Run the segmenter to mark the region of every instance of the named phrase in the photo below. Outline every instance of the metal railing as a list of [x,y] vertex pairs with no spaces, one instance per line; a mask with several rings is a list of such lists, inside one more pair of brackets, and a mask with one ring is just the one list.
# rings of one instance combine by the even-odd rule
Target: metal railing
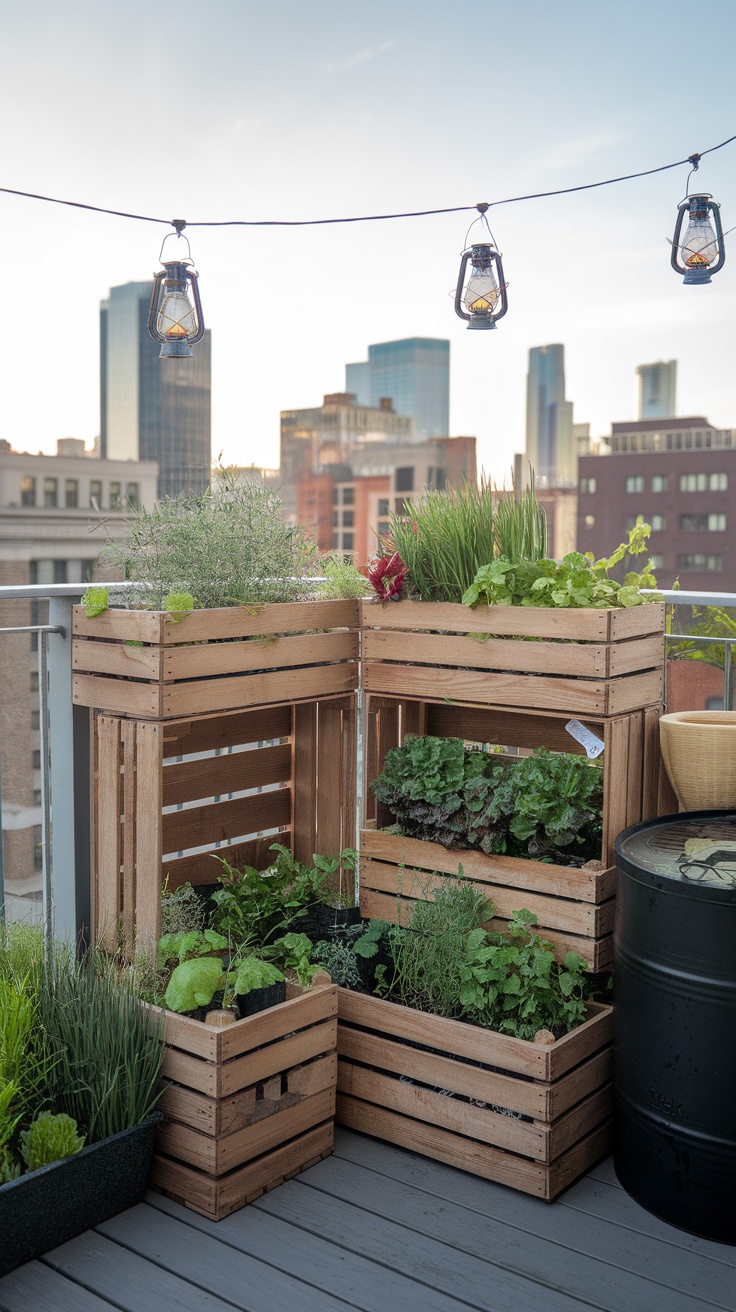
[[[0,636],[22,633],[39,635],[39,732],[40,736],[42,917],[47,934],[73,940],[88,929],[90,918],[90,711],[72,703],[72,605],[80,600],[87,586],[83,584],[38,585],[0,586],[0,601],[23,600],[49,601],[48,623],[0,628]],[[734,612],[734,636],[707,636],[684,629],[671,632],[674,609],[668,611],[667,649],[687,641],[723,646],[723,707],[732,708],[732,647],[736,641],[736,594],[672,591],[661,593],[668,607],[715,607]],[[123,591],[130,585],[111,583],[105,585],[113,592]],[[2,858],[0,854],[0,902],[2,906]]]

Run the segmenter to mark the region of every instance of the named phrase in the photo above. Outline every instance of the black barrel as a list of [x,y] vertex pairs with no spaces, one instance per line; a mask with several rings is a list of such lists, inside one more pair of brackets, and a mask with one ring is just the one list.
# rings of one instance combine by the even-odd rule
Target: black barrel
[[671,1224],[698,1235],[730,1244],[736,1244],[736,812],[706,811],[664,817],[629,827],[616,840],[616,857],[619,874],[614,942],[614,1045],[615,1169],[623,1187],[644,1207]]

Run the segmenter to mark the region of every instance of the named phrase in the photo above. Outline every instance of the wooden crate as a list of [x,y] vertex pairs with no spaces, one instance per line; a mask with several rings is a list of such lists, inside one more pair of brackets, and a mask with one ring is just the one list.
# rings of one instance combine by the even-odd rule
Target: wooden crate
[[198,885],[214,883],[222,867],[212,856],[223,855],[234,865],[253,864],[264,868],[273,857],[267,849],[276,840],[291,848],[299,859],[309,861],[313,853],[335,854],[355,843],[355,695],[318,701],[163,722],[140,721],[98,714],[94,718],[93,861],[93,925],[95,938],[111,949],[122,942],[128,951],[152,948],[160,935],[160,893],[165,878],[171,891],[188,881]]
[[289,985],[286,1002],[221,1029],[166,1011],[163,1077],[170,1082],[159,1105],[168,1119],[157,1132],[151,1185],[212,1220],[219,1220],[330,1153],[333,1147],[336,1075],[337,993],[334,985],[317,986],[308,991]]
[[611,1149],[611,1007],[589,1006],[589,1020],[548,1048],[460,1022],[423,1014],[388,1001],[339,989],[337,1122],[551,1202]]
[[497,915],[487,924],[489,929],[505,931],[512,912],[524,907],[538,916],[539,932],[552,941],[559,960],[569,951],[578,952],[592,972],[610,969],[613,960],[612,939],[616,875],[615,869],[601,870],[576,869],[529,860],[500,856],[488,856],[478,851],[449,851],[439,844],[401,837],[370,829],[361,832],[360,854],[360,905],[363,916],[397,922],[400,905],[401,923],[409,924],[415,901],[431,895],[447,875],[457,875],[459,867],[476,888],[494,901]]
[[662,701],[664,646],[664,606],[658,602],[620,610],[553,609],[479,606],[473,609],[457,604],[402,601],[380,604],[361,602],[363,688],[372,693],[565,712],[576,717],[613,717]]
[[294,603],[193,611],[176,623],[165,612],[112,609],[97,617],[88,618],[82,605],[73,609],[73,703],[135,718],[164,719],[284,702],[292,702],[348,692],[357,687],[358,614],[356,601],[306,601]]
[[595,971],[611,968],[613,950],[612,935],[616,879],[614,845],[616,836],[625,827],[658,814],[660,758],[658,743],[659,705],[615,717],[586,717],[582,723],[604,742],[602,871],[587,871],[524,859],[488,857],[478,852],[447,850],[435,844],[394,837],[375,831],[392,822],[390,811],[376,800],[369,786],[381,771],[388,750],[401,744],[408,732],[528,749],[546,745],[550,750],[584,754],[584,749],[566,730],[567,715],[548,711],[529,712],[512,708],[439,704],[423,700],[368,696],[366,714],[366,786],[364,812],[368,825],[361,839],[361,905],[364,914],[395,921],[397,913],[396,899],[402,851],[406,864],[421,871],[457,872],[458,863],[495,902],[502,922],[509,911],[526,907],[538,914],[546,935],[560,955],[574,948]]

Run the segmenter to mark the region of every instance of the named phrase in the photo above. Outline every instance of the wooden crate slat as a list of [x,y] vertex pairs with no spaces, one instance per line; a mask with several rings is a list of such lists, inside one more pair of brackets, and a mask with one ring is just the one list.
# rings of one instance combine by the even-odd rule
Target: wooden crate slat
[[136,795],[135,942],[137,950],[154,954],[161,930],[161,901],[159,880],[152,877],[152,873],[160,872],[162,856],[162,788],[161,725],[154,723],[141,723],[136,726]]
[[282,703],[278,705],[205,717],[167,723],[164,727],[165,758],[224,749],[230,746],[250,744],[262,741],[289,737],[292,730],[291,705]]
[[72,606],[72,632],[74,637],[85,637],[98,640],[115,640],[119,642],[137,642],[158,644],[162,643],[165,616],[163,612],[143,610],[139,611],[111,608],[99,616],[88,617],[82,604]]
[[223,1219],[254,1199],[330,1154],[334,1145],[334,1123],[330,1120],[219,1180],[208,1177],[183,1164],[158,1154],[154,1155],[150,1182],[153,1187],[178,1199],[184,1198],[189,1208],[215,1221]]
[[165,766],[163,776],[163,805],[167,806],[249,789],[281,782],[289,782],[291,775],[291,749],[289,743],[269,747],[232,753],[203,760],[194,760]]
[[293,760],[292,789],[293,807],[291,820],[294,856],[307,864],[317,849],[317,708],[315,703],[292,707],[293,723]]
[[[544,931],[558,929],[586,937],[594,938],[613,931],[613,900],[598,904],[574,901],[557,895],[548,896],[516,888],[508,888],[493,881],[467,877],[472,886],[493,900],[497,919],[506,920],[523,907],[538,917],[540,929]],[[403,872],[396,864],[361,858],[361,889],[389,893],[395,898],[400,895],[410,901],[432,899],[437,889],[444,885],[446,878],[442,873],[436,874],[404,868]]]
[[667,813],[658,811],[658,779],[660,764],[659,731],[660,707],[651,707],[644,710],[641,818],[643,820],[651,819],[658,815]]
[[81,637],[172,645],[206,640],[210,638],[222,640],[274,633],[299,632],[310,629],[357,628],[358,620],[357,603],[353,600],[303,601],[292,603],[276,603],[252,607],[243,606],[193,611],[176,622],[165,611],[110,609],[94,618],[87,617],[83,606],[73,607],[73,635]]
[[109,950],[116,950],[118,921],[121,910],[121,803],[120,721],[99,715],[96,719],[96,746],[97,774],[95,798],[96,834],[95,851],[96,855],[95,890],[96,937]]
[[270,851],[271,844],[277,841],[291,847],[291,831],[285,828],[277,834],[249,840],[243,843],[223,845],[219,849],[164,861],[162,867],[163,877],[166,881],[168,890],[172,892],[186,883],[203,886],[216,883],[222,868],[218,858],[225,858],[234,869],[242,869],[246,864],[264,870],[274,858],[274,853]]
[[[526,748],[533,748],[543,745],[552,750],[585,755],[585,750],[566,730],[561,715],[555,713],[514,711],[500,708],[429,704],[427,708],[427,733],[438,736],[453,736],[472,742],[481,742]],[[577,717],[599,737],[602,737],[602,719],[591,716]]]
[[581,641],[610,641],[664,633],[664,604],[648,603],[641,606],[617,610],[487,606],[465,607],[457,603],[446,603],[402,601],[382,604],[363,600],[360,604],[360,624],[363,629],[379,628],[452,632],[456,633],[479,632],[500,636],[535,637]]
[[116,714],[123,714],[141,718],[155,718],[161,715],[161,685],[82,674],[72,674],[72,704],[95,708],[101,708]]
[[550,1128],[548,1148],[548,1163],[552,1162],[571,1148],[582,1137],[586,1136],[604,1122],[610,1121],[612,1108],[612,1085],[608,1083],[592,1092],[560,1118]]
[[[357,710],[355,701],[351,698],[343,707],[342,720],[341,806],[340,822],[341,826],[340,850],[347,848],[355,849],[357,836],[356,829],[356,810],[358,785],[357,772],[358,768],[357,751]],[[341,873],[341,893],[355,902],[355,875],[343,869]]]
[[338,854],[341,850],[341,807],[342,771],[335,772],[335,763],[343,764],[343,732],[342,711],[341,706],[329,703],[319,707],[318,718],[317,763],[317,845],[314,851],[324,854]]
[[120,724],[123,753],[123,815],[122,860],[123,891],[122,896],[123,930],[125,943],[135,942],[136,922],[137,801],[136,756],[136,725],[132,720]]
[[246,1025],[231,1026],[218,1032],[218,1056],[220,1061],[226,1062],[248,1051],[302,1028],[332,1019],[337,1015],[337,993],[334,987],[319,987],[290,999],[287,992],[287,1002],[247,1019]]
[[163,652],[163,668],[161,676],[165,682],[179,681],[245,672],[303,666],[345,660],[356,660],[358,655],[358,636],[356,632],[342,631],[285,637],[277,635],[273,640],[256,638],[240,641],[165,648]]
[[555,895],[585,902],[598,903],[614,895],[616,886],[616,872],[614,867],[604,871],[567,867],[526,859],[496,855],[490,856],[478,851],[451,851],[436,843],[395,835],[372,829],[361,831],[361,854],[367,857],[406,865],[418,869],[439,871],[456,876],[461,863],[465,877],[486,881],[496,881],[507,886]]
[[161,649],[157,647],[132,645],[127,643],[79,640],[74,642],[72,650],[72,670],[82,673],[112,675],[123,678],[153,681],[160,681],[163,674]]
[[[259,1085],[263,1080],[257,1080],[229,1095],[209,1096],[183,1085],[170,1083],[159,1103],[159,1107],[169,1119],[188,1126],[211,1138],[226,1137],[281,1109],[278,1104],[294,1103],[298,1096],[305,1097],[334,1086],[336,1081],[337,1059],[333,1041],[333,1051],[285,1072],[281,1063],[276,1067],[279,1077],[275,1082],[276,1099],[269,1104],[265,1094],[259,1101]],[[275,1049],[281,1045],[270,1045]]]
[[307,1062],[326,1053],[335,1052],[337,1040],[337,1016],[334,1016],[294,1033],[288,1032],[279,1042],[230,1060],[221,1065],[217,1095],[226,1097],[251,1084],[267,1079],[281,1070],[303,1066]]
[[660,633],[651,636],[617,642],[607,647],[608,673],[611,678],[632,673],[645,669],[662,669],[662,638]]
[[324,697],[330,694],[345,693],[357,687],[357,663],[337,663],[329,665],[298,668],[162,685],[161,714],[164,719],[279,701],[286,702]]
[[535,1123],[522,1121],[459,1100],[341,1060],[338,1073],[338,1088],[340,1093],[379,1105],[393,1111],[453,1132],[459,1135],[543,1162],[548,1160],[549,1130]]
[[612,1076],[612,1049],[609,1045],[558,1079],[548,1090],[548,1103],[546,1114],[549,1120],[554,1122],[594,1091],[610,1084]]
[[483,643],[470,634],[451,636],[442,634],[369,629],[364,632],[362,643],[363,660],[375,662],[398,662],[427,665],[471,667],[480,670],[576,675],[592,679],[601,679],[607,676],[607,646],[600,644],[568,644],[549,642],[531,642],[513,639],[490,639]]
[[280,788],[275,790],[242,798],[218,802],[168,813],[163,816],[163,851],[170,853],[243,835],[255,834],[261,830],[289,824],[291,816],[290,788]]

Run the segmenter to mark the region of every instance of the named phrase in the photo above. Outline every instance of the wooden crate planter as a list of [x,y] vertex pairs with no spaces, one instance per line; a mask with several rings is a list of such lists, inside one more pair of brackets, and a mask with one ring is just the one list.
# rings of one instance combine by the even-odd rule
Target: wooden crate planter
[[220,715],[154,722],[97,714],[94,720],[93,918],[95,938],[113,949],[121,939],[128,950],[152,947],[160,935],[160,895],[164,879],[171,891],[188,881],[196,885],[214,883],[221,868],[212,855],[224,855],[234,865],[253,864],[265,867],[273,857],[267,849],[276,840],[291,848],[299,859],[309,860],[314,852],[333,854],[355,843],[355,695],[292,705],[282,705]]
[[166,1011],[163,1076],[170,1081],[160,1105],[167,1119],[157,1132],[151,1185],[203,1215],[218,1221],[331,1152],[333,1147],[336,1075],[337,991],[334,985],[318,986],[306,992],[293,985],[287,988],[287,1002],[221,1029]]
[[[619,610],[554,609],[479,606],[473,609],[457,604],[402,601],[381,604],[360,602],[364,688],[369,692],[435,700],[560,711],[576,717],[612,717],[661,702],[664,652],[664,605],[657,603]],[[478,641],[477,634],[490,635],[487,641]]]
[[176,623],[165,612],[110,609],[98,617],[88,618],[82,606],[73,608],[73,703],[128,717],[162,720],[280,702],[292,702],[348,692],[357,687],[358,614],[356,601],[307,601],[263,606],[252,611],[245,607],[193,611]]
[[591,1005],[586,1023],[547,1048],[453,1020],[435,1017],[380,999],[339,989],[337,1122],[551,1202],[609,1151],[611,1106],[611,1008]]
[[613,959],[612,940],[616,870],[602,871],[570,868],[529,860],[499,856],[489,856],[477,851],[449,851],[439,844],[387,834],[373,829],[361,832],[360,883],[360,903],[363,916],[396,922],[400,892],[401,922],[408,925],[415,901],[433,893],[444,875],[458,875],[458,866],[475,887],[493,900],[497,914],[487,927],[504,931],[513,911],[524,907],[538,916],[539,932],[552,941],[559,960],[569,951],[578,952],[592,972],[610,969]]
[[[614,846],[616,835],[629,825],[657,814],[660,761],[658,742],[659,705],[614,717],[586,717],[583,723],[604,742],[602,871],[587,871],[519,858],[487,857],[480,852],[448,851],[436,844],[395,837],[379,832],[393,817],[374,797],[369,785],[381,771],[388,750],[401,744],[408,732],[530,749],[543,745],[552,750],[581,754],[585,751],[566,729],[567,715],[543,710],[533,713],[513,708],[438,704],[423,700],[369,696],[367,700],[366,782],[365,811],[368,826],[361,836],[360,888],[362,913],[395,921],[402,855],[412,884],[411,870],[457,873],[458,865],[494,900],[502,923],[510,910],[526,907],[538,914],[541,926],[561,957],[569,948],[579,952],[593,970],[607,970],[612,962],[612,928],[616,880]],[[410,897],[404,873],[404,892]]]

